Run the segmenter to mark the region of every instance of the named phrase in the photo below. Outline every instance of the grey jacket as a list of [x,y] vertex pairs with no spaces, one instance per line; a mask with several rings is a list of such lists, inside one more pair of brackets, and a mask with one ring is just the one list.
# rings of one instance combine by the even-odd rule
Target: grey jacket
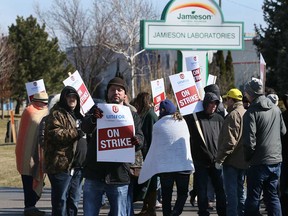
[[248,169],[248,164],[244,159],[243,140],[242,136],[243,126],[243,116],[246,110],[244,109],[242,101],[240,101],[235,103],[232,109],[226,117],[224,122],[219,136],[218,145],[218,151],[217,153],[216,162],[221,163],[232,166],[239,169]]
[[282,161],[281,148],[281,135],[284,135],[286,132],[286,128],[282,116],[280,109],[267,98],[263,95],[262,95],[254,99],[250,106],[244,115],[244,127],[243,131],[244,143],[244,153],[246,161],[248,161],[250,165],[263,165],[261,164],[269,165],[276,164]]

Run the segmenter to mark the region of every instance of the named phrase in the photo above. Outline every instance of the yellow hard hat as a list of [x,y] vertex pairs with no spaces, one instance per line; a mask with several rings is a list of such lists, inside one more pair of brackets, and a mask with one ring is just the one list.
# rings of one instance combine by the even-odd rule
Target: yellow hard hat
[[227,92],[227,94],[223,96],[223,98],[227,98],[228,97],[238,100],[242,100],[243,98],[242,92],[239,90],[235,88],[231,89]]

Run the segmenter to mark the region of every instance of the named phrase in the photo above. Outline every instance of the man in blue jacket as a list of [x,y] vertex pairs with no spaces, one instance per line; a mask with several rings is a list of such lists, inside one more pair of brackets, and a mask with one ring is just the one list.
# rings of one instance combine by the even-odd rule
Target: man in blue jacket
[[259,205],[261,193],[263,192],[264,198],[268,213],[268,215],[282,215],[280,203],[277,190],[280,173],[282,159],[281,150],[281,135],[286,134],[286,128],[279,108],[263,95],[263,88],[262,81],[253,77],[245,86],[245,94],[251,104],[244,115],[244,126],[243,130],[244,144],[244,155],[246,160],[250,166],[247,172],[247,198],[245,204],[245,215],[259,215]]

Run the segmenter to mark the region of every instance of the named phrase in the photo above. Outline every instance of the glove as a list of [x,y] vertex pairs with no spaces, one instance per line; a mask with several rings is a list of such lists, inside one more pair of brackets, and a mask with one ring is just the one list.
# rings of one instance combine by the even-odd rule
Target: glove
[[215,168],[219,170],[222,169],[222,164],[216,162],[215,164]]
[[103,116],[103,111],[97,107],[95,107],[95,109],[93,111],[93,116],[97,119],[98,118],[102,118]]
[[131,138],[131,142],[133,146],[141,144],[139,142],[139,139],[135,136],[134,136]]

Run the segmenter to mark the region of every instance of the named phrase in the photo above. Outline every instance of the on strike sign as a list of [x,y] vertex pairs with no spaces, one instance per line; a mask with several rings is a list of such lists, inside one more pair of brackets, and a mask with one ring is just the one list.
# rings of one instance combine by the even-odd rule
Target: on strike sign
[[94,104],[94,102],[91,96],[82,79],[78,71],[76,70],[73,74],[63,81],[63,82],[65,86],[70,86],[74,87],[79,95],[80,99],[80,103],[81,109],[82,114],[85,114]]
[[97,161],[110,162],[122,162],[135,163],[135,151],[134,147],[131,142],[131,139],[134,135],[134,121],[129,107],[121,105],[115,104],[103,104],[101,103],[97,105],[103,112],[103,116],[101,119],[97,119]]
[[182,115],[185,115],[203,110],[202,102],[201,102],[197,89],[192,73],[190,71],[188,72],[183,72],[173,75],[169,76],[170,81],[175,95],[178,106]]
[[165,94],[165,90],[164,81],[162,77],[161,79],[159,79],[151,81],[152,94],[153,98],[154,108],[154,112],[155,112],[157,116],[159,116],[159,112],[160,102],[166,98]]

